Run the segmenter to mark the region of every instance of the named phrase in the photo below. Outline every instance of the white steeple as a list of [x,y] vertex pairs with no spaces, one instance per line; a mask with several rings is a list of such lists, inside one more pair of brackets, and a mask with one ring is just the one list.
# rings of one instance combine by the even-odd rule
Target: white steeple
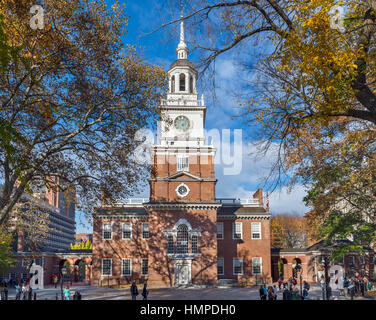
[[179,43],[176,51],[178,56],[178,59],[187,59],[188,52],[189,52],[185,43],[184,34],[184,25],[183,14],[181,14],[180,35],[180,41]]

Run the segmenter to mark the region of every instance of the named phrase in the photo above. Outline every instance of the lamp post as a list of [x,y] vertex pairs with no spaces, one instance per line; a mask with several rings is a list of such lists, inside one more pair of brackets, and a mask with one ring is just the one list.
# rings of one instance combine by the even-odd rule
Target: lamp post
[[292,267],[297,271],[295,272],[299,273],[300,287],[300,293],[301,297],[303,297],[302,282],[302,268],[300,264],[293,264]]
[[328,256],[324,256],[323,255],[322,262],[324,266],[325,274],[325,286],[326,300],[328,300],[330,299],[329,290],[329,280],[330,282],[329,272],[330,260]]
[[67,271],[65,267],[63,267],[60,272],[61,278],[61,296],[63,301],[63,287],[64,277],[66,273],[66,271]]

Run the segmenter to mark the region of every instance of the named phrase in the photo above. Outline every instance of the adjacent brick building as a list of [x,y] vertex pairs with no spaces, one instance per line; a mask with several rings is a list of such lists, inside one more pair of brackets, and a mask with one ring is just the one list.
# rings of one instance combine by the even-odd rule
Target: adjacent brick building
[[196,89],[197,72],[192,64],[187,58],[188,50],[184,41],[184,27],[182,21],[180,40],[177,50],[178,59],[172,64],[168,72],[169,80],[169,91],[166,98],[160,105],[161,117],[158,143],[151,148],[151,154],[153,161],[150,183],[150,198],[136,203],[129,201],[108,204],[104,195],[102,206],[94,213],[93,248],[93,281],[104,280],[109,284],[128,283],[134,280],[147,281],[150,286],[215,285],[222,281],[246,283],[254,283],[258,279],[271,280],[270,235],[270,215],[263,203],[262,189],[258,190],[251,199],[217,199],[215,191],[216,179],[214,169],[214,159],[216,151],[213,145],[206,144],[204,132],[206,109],[203,98],[199,99]]
[[[328,243],[323,240],[305,248],[271,248],[272,276],[273,281],[277,281],[280,275],[286,280],[292,277],[300,278],[300,271],[303,281],[319,283],[324,275],[324,268],[323,257],[331,257],[331,252],[344,243],[351,243],[347,240],[337,240]],[[370,248],[365,248],[360,252],[356,251],[347,253],[344,258],[337,261],[331,261],[329,272],[332,288],[336,278],[353,277],[359,275],[365,276],[372,281],[375,277],[374,250]],[[298,273],[294,268],[297,264],[301,267]]]

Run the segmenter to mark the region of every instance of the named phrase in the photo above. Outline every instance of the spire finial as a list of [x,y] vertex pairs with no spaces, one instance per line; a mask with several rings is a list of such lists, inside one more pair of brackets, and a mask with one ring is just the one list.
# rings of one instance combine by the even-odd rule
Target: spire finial
[[184,9],[183,7],[181,13],[180,19],[181,17],[180,28],[180,41],[177,48],[178,59],[187,59],[188,50],[186,44],[185,45],[184,28],[184,17],[183,13]]
[[180,42],[183,43],[184,43],[184,21],[183,10],[182,8],[181,17],[181,21],[180,26],[181,24],[180,33]]

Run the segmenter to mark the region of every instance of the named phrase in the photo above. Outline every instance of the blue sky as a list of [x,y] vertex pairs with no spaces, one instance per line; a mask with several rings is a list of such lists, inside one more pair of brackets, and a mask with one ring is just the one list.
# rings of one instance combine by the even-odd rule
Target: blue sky
[[[262,187],[273,160],[272,151],[267,157],[257,157],[257,148],[249,141],[253,141],[252,129],[246,127],[244,123],[238,118],[231,120],[230,115],[236,115],[239,108],[236,99],[236,94],[242,88],[238,79],[252,76],[252,74],[243,74],[238,57],[234,52],[221,57],[216,61],[215,72],[215,89],[216,99],[212,100],[213,90],[205,91],[198,85],[199,96],[204,95],[207,108],[206,128],[209,130],[214,129],[231,129],[232,134],[235,129],[243,129],[242,152],[241,158],[242,170],[238,175],[225,175],[223,171],[224,165],[220,164],[216,165],[216,174],[218,181],[216,189],[217,197],[231,197],[250,198],[257,188]],[[137,49],[148,61],[162,66],[167,71],[171,63],[176,60],[176,47],[179,41],[178,25],[169,26],[149,35],[149,33],[158,28],[161,24],[178,18],[179,12],[175,9],[169,8],[166,0],[159,1],[149,0],[138,1],[132,0],[122,2],[126,4],[126,13],[129,17],[128,26],[128,31],[123,40],[127,44],[135,45]],[[296,213],[301,215],[309,210],[302,202],[305,192],[303,186],[296,186],[290,193],[286,186],[279,189],[269,196],[270,209],[273,214],[284,213]],[[91,232],[92,228],[86,221],[83,213],[78,212],[76,216],[77,232]],[[198,60],[196,53],[191,51],[188,57],[193,62]],[[135,197],[148,197],[148,187],[146,192],[142,194],[136,194]],[[113,1],[107,0],[110,5]],[[231,147],[235,144],[232,140]]]

